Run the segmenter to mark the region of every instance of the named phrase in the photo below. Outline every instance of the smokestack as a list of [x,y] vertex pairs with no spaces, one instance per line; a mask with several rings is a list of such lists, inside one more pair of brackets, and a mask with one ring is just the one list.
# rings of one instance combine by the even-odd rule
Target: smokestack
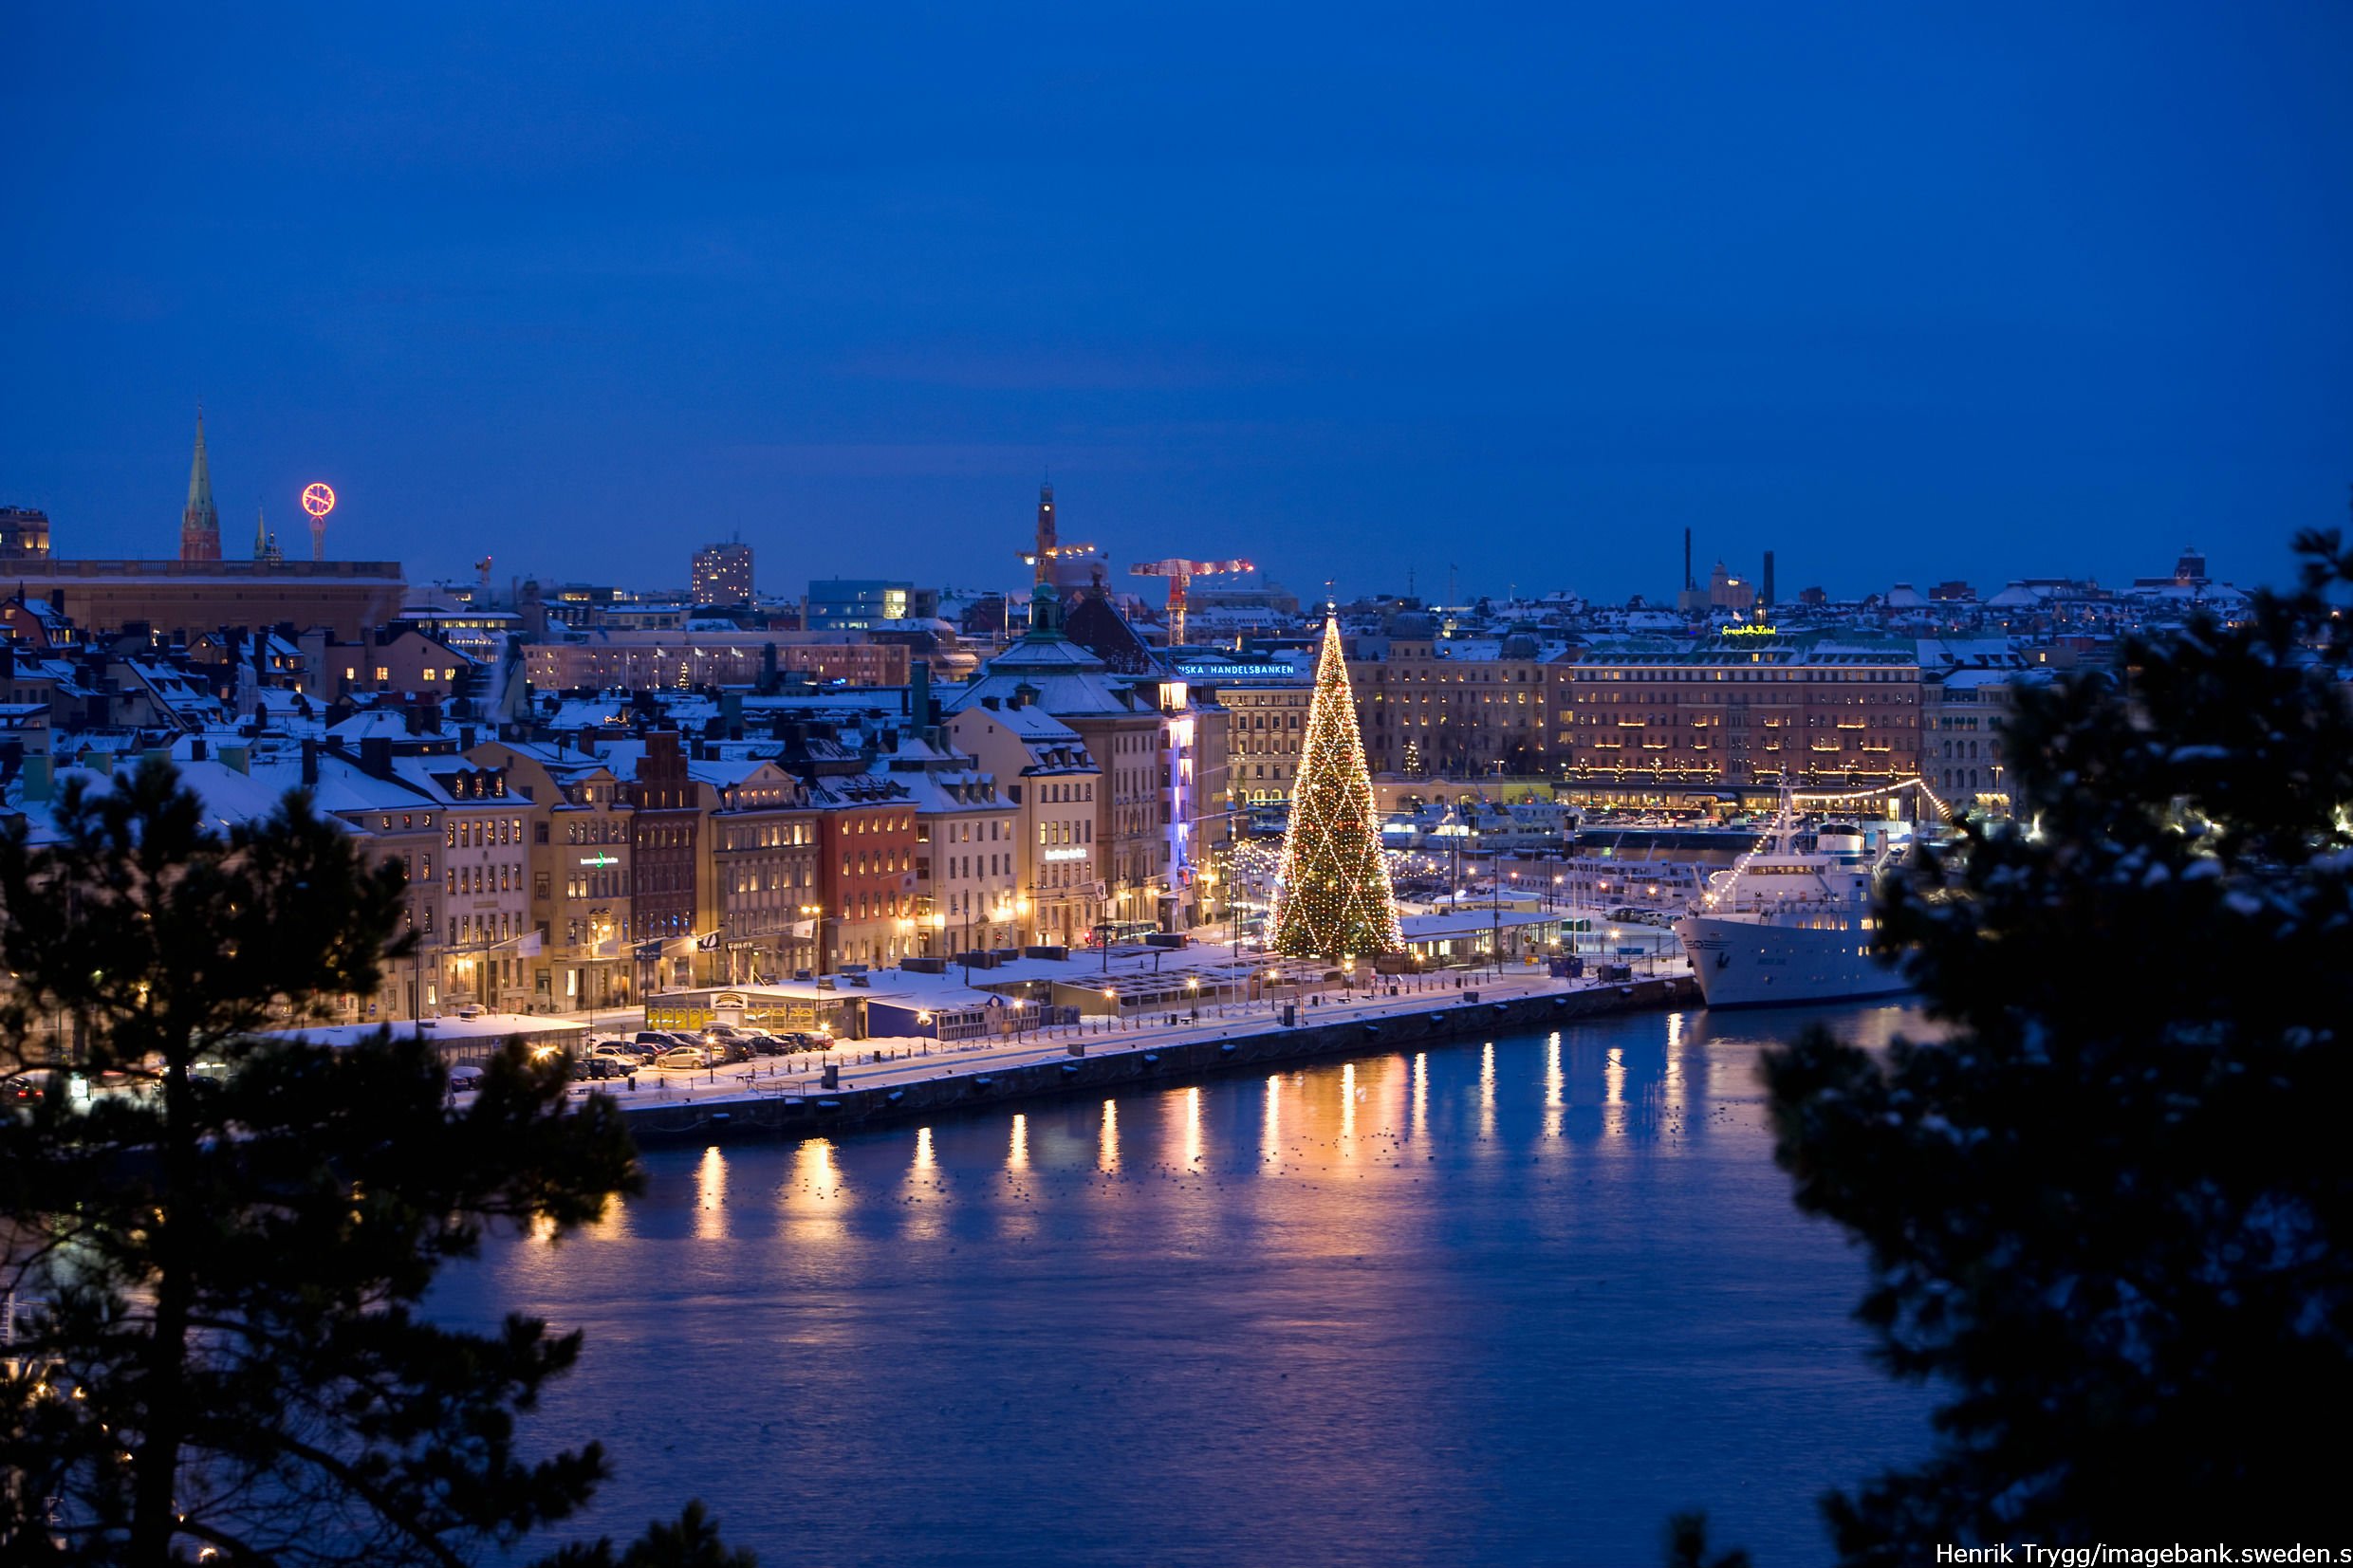
[[919,732],[932,726],[930,688],[930,672],[927,660],[916,660],[910,672],[909,706],[913,730]]
[[1684,530],[1683,549],[1684,564],[1684,575],[1683,589],[1688,592],[1695,588],[1692,566],[1692,550],[1693,546],[1692,530],[1688,526]]
[[1768,550],[1764,552],[1761,583],[1761,602],[1764,609],[1770,610],[1775,604],[1775,557],[1773,551]]

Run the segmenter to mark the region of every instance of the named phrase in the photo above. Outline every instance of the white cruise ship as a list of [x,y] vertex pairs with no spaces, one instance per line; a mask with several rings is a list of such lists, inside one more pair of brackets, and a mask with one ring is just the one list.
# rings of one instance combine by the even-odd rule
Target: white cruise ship
[[1911,988],[1898,968],[1871,953],[1875,923],[1872,895],[1877,876],[1900,851],[1890,838],[1850,823],[1826,823],[1816,830],[1813,852],[1799,852],[1794,813],[1787,799],[1768,839],[1729,870],[1712,876],[1706,893],[1674,927],[1690,957],[1697,986],[1710,1007],[1819,1003],[1890,995]]

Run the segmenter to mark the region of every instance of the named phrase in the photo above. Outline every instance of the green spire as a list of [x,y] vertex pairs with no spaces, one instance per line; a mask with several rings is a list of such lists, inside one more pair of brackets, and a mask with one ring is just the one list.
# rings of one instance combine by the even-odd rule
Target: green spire
[[184,562],[220,560],[221,549],[217,511],[213,504],[204,434],[202,411],[199,404],[187,507],[183,512],[179,558]]
[[216,515],[212,491],[202,414],[199,406],[196,418],[196,428],[186,512],[188,518],[196,519]]

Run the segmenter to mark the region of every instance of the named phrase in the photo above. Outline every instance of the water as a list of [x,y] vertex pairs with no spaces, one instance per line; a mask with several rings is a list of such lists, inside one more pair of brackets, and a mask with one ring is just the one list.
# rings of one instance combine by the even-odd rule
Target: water
[[1820,1013],[1656,1014],[1217,1082],[813,1142],[652,1153],[647,1194],[561,1247],[517,1238],[450,1276],[436,1302],[444,1318],[477,1325],[518,1308],[587,1332],[583,1363],[533,1421],[542,1443],[605,1441],[617,1472],[575,1534],[628,1534],[696,1495],[768,1564],[1649,1564],[1668,1511],[1699,1504],[1766,1565],[1818,1560],[1826,1551],[1813,1499],[1921,1448],[1926,1398],[1872,1370],[1850,1319],[1862,1265],[1832,1227],[1799,1217],[1771,1158],[1752,1068],[1757,1049],[1816,1016],[1867,1044],[1919,1021],[1897,1006]]

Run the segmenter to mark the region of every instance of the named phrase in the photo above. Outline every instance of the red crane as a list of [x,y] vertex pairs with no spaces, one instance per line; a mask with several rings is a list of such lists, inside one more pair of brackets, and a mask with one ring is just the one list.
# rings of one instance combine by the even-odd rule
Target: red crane
[[1194,577],[1245,573],[1254,570],[1252,563],[1246,560],[1210,562],[1172,558],[1155,562],[1136,564],[1131,567],[1132,576],[1166,577],[1170,582],[1167,604],[1170,648],[1181,646],[1185,639],[1185,619],[1188,586]]

